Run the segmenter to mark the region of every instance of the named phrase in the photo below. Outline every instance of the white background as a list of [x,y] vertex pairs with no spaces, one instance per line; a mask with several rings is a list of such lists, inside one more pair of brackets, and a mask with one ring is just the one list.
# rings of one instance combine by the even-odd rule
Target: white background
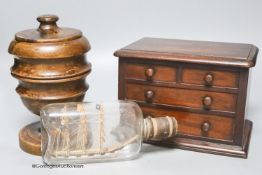
[[57,14],[60,18],[58,25],[81,29],[92,45],[92,49],[88,54],[88,58],[93,64],[92,73],[87,79],[90,86],[85,99],[89,101],[98,100],[117,100],[117,59],[113,55],[114,51],[134,41],[146,36],[153,37],[216,41],[250,43],[262,48],[262,0],[256,0],[179,0],[95,0],[91,1],[85,0],[0,0],[0,122],[0,174],[64,174],[113,174],[176,174],[180,175],[185,174],[235,174],[242,175],[251,174],[262,174],[262,122],[261,93],[262,83],[261,79],[262,67],[261,54],[259,54],[256,67],[252,70],[251,84],[248,108],[248,119],[252,120],[254,124],[248,160],[243,159],[219,156],[175,149],[167,149],[146,145],[138,159],[131,161],[109,163],[91,164],[87,165],[82,169],[33,169],[31,164],[43,164],[40,157],[28,155],[19,149],[18,140],[18,131],[25,125],[37,120],[23,105],[15,91],[18,82],[10,76],[10,68],[13,63],[13,57],[7,53],[8,46],[15,33],[24,29],[35,28],[39,25],[35,19],[40,14]]

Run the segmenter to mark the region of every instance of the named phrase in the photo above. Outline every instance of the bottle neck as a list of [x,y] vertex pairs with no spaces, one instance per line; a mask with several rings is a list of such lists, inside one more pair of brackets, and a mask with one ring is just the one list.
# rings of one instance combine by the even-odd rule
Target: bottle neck
[[143,139],[146,140],[162,140],[173,137],[177,134],[177,130],[178,126],[177,121],[175,118],[176,117],[168,117],[170,116],[154,118],[150,117],[145,118],[144,120]]

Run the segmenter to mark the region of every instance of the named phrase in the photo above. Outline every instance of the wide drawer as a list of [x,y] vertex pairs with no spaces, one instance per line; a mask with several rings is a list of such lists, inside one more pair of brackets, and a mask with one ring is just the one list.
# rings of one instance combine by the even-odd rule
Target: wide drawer
[[188,84],[199,85],[210,87],[217,87],[234,88],[238,88],[239,84],[238,86],[239,73],[234,71],[224,71],[208,69],[202,69],[190,68],[184,67],[182,71],[182,83]]
[[178,122],[178,129],[179,135],[194,136],[209,138],[223,140],[231,141],[233,139],[234,123],[234,119],[220,116],[192,113],[186,112],[167,109],[159,109],[150,107],[142,106],[143,114],[144,112],[144,117],[150,116],[152,117],[156,117],[171,116],[176,118]]
[[125,91],[127,100],[128,99],[140,101],[143,101],[147,103],[151,103],[171,105],[186,107],[196,108],[206,110],[212,110],[230,112],[235,112],[236,108],[236,94],[225,93],[213,92],[197,90],[193,90],[177,88],[161,87],[146,85],[128,83],[124,86],[126,87]]
[[176,68],[174,67],[163,66],[151,64],[136,64],[130,63],[126,65],[125,70],[125,76],[127,79],[131,79],[149,81],[153,81],[172,82],[176,82]]

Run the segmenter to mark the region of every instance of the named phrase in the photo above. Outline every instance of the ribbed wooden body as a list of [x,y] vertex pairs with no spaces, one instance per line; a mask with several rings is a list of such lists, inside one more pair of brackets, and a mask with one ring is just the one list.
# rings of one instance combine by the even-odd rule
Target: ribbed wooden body
[[69,102],[76,101],[82,101],[86,92],[88,88],[88,85],[85,81],[86,76],[90,73],[91,69],[91,64],[87,62],[84,55],[80,56],[68,58],[50,59],[45,59],[15,58],[15,63],[11,70],[12,75],[19,80],[19,84],[16,89],[26,107],[35,114],[39,115],[39,112],[42,107],[50,103]]
[[[88,84],[86,84],[85,79],[91,70],[91,65],[86,59],[85,53],[89,51],[91,47],[87,39],[83,36],[81,31],[73,28],[61,28],[57,26],[58,17],[54,15],[44,15],[37,18],[40,23],[39,27],[36,29],[29,29],[16,33],[14,40],[10,44],[9,49],[9,53],[15,56],[14,60],[14,64],[11,69],[11,73],[19,82],[16,91],[20,96],[24,105],[32,112],[37,115],[39,115],[41,107],[51,103],[76,102],[81,102],[88,88]],[[28,125],[21,130],[19,134],[20,147],[26,152],[36,155],[41,155],[41,139],[40,122]]]

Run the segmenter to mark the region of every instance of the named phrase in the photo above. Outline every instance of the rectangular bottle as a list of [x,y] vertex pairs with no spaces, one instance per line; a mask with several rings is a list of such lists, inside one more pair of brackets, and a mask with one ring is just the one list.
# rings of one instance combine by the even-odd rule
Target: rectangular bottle
[[177,126],[175,118],[168,117],[150,118],[143,119],[142,111],[136,103],[129,101],[115,101],[117,102],[97,103],[77,103],[73,102],[69,103],[60,103],[48,105],[41,110],[42,136],[42,153],[43,161],[48,164],[64,164],[81,163],[100,162],[130,159],[135,158],[140,151],[143,140],[153,139],[157,140],[172,137],[176,134]]

